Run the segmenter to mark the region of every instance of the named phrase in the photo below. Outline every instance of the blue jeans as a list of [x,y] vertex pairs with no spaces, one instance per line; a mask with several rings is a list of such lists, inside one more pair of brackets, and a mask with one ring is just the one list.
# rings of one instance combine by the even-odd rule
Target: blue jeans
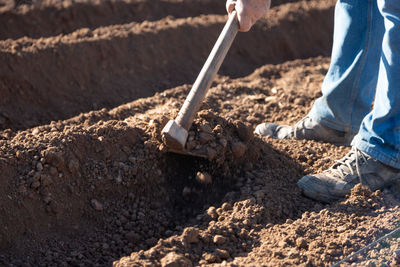
[[322,95],[314,104],[309,116],[321,124],[337,130],[355,133],[352,145],[383,163],[396,168],[400,168],[400,0],[338,0],[335,10],[335,17],[334,40],[331,59],[331,64],[322,86]]

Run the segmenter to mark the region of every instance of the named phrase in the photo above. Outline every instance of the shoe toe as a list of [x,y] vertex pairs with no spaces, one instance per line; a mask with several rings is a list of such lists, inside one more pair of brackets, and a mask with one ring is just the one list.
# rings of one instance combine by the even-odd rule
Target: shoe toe
[[327,187],[319,178],[312,175],[307,175],[303,177],[297,182],[297,184],[302,191],[302,193],[306,196],[315,200],[327,203],[330,203],[338,199],[338,197],[331,194],[328,189]]
[[279,126],[278,124],[270,123],[264,123],[257,125],[257,126],[254,132],[259,135],[264,136],[275,136],[277,127]]

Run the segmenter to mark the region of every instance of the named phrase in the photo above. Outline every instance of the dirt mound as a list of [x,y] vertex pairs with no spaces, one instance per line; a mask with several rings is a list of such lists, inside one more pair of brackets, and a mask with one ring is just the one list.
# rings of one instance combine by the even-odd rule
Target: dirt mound
[[[194,81],[224,24],[227,17],[220,15],[208,15],[192,18],[173,19],[168,18],[153,22],[134,23],[102,27],[95,30],[81,29],[68,35],[37,39],[25,38],[14,40],[0,41],[0,79],[1,106],[0,115],[0,129],[22,129],[48,123],[53,120],[66,119],[80,113],[103,108],[111,108],[138,98],[150,96],[159,91]],[[333,3],[301,2],[277,7],[271,11],[271,16],[255,26],[251,33],[239,34],[219,73],[233,77],[247,75],[257,67],[269,63],[277,63],[296,58],[305,58],[329,53],[332,28],[332,18]]]
[[[169,260],[196,264],[221,262],[225,260],[242,265],[250,260],[255,264],[264,262],[266,258],[277,264],[313,263],[317,265],[330,263],[355,250],[391,227],[387,222],[398,216],[398,202],[389,191],[370,200],[370,196],[354,193],[354,197],[320,211],[324,207],[301,196],[294,182],[305,173],[329,166],[333,154],[338,158],[347,152],[346,148],[306,141],[242,138],[240,121],[253,126],[268,117],[275,121],[287,118],[286,122],[300,118],[318,94],[318,88],[328,65],[328,59],[316,59],[264,66],[247,77],[234,80],[224,78],[212,89],[201,111],[196,125],[219,123],[224,126],[221,134],[228,140],[223,162],[189,157],[161,152],[158,133],[163,121],[177,111],[190,87],[184,86],[157,94],[153,97],[135,101],[109,111],[104,110],[87,113],[66,121],[61,121],[16,133],[5,131],[1,142],[3,178],[2,197],[3,208],[1,222],[8,230],[2,233],[3,261],[18,264],[26,263],[56,265],[107,264],[121,256],[132,255],[114,264],[131,265],[158,264]],[[232,148],[236,141],[243,142],[246,154],[236,158]],[[346,251],[338,247],[332,255],[330,243],[338,244],[347,235]],[[203,183],[198,175],[211,175],[211,184]],[[349,228],[337,233],[332,230],[348,224]],[[365,197],[366,206],[358,204],[358,197]],[[322,235],[315,245],[311,241],[322,231]],[[372,221],[377,228],[364,227]],[[237,107],[249,110],[246,116]],[[304,255],[304,241],[309,249]],[[276,245],[284,239],[286,244]]]
[[[34,7],[22,6],[13,11],[20,19],[35,16],[49,27],[38,33],[27,26],[26,31],[44,36],[54,34],[49,22],[42,13],[60,7],[61,12],[75,12],[94,21],[80,19],[70,25],[71,34],[34,39],[27,37],[0,41],[0,92],[2,96],[0,105],[0,144],[0,266],[110,266],[112,262],[116,266],[187,266],[207,264],[242,265],[297,265],[320,266],[332,264],[394,229],[400,214],[399,186],[395,185],[382,191],[370,192],[360,187],[355,188],[346,199],[330,205],[323,205],[304,197],[295,184],[300,177],[326,168],[347,152],[348,148],[310,141],[278,140],[253,136],[253,129],[259,122],[270,121],[291,124],[304,116],[320,93],[320,86],[329,65],[329,58],[319,56],[328,54],[331,41],[333,1],[302,1],[273,7],[269,17],[257,24],[252,32],[239,35],[191,128],[188,149],[205,151],[207,158],[196,158],[164,152],[160,136],[163,125],[177,114],[197,74],[226,19],[224,15],[202,15],[191,18],[165,17],[169,9],[185,17],[182,6],[193,6],[193,15],[218,12],[206,5],[222,5],[208,0],[194,1],[146,1],[52,2]],[[112,25],[114,14],[121,14],[121,23],[126,19],[142,20],[128,11],[141,5],[155,20]],[[9,31],[30,36],[25,32],[17,29]],[[104,10],[104,21],[96,13]]]

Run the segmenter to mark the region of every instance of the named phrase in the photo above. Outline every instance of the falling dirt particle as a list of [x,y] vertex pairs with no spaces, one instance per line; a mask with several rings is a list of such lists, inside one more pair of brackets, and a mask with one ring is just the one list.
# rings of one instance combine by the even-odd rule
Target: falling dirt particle
[[51,197],[49,196],[45,196],[43,199],[43,201],[47,204],[49,204],[51,201]]
[[251,171],[253,168],[253,164],[250,162],[246,162],[244,166],[244,170],[247,171]]
[[221,138],[220,137],[219,142],[222,146],[224,149],[226,147],[228,142],[227,141],[225,138]]
[[216,150],[209,147],[207,149],[207,156],[208,160],[212,160],[216,157],[217,153],[217,151]]
[[38,170],[39,172],[43,170],[43,166],[41,162],[38,162],[36,165],[37,172]]
[[34,181],[36,182],[32,182],[30,186],[32,189],[36,189],[40,187],[40,182],[38,181]]
[[50,171],[49,169],[50,174],[54,176],[57,175],[58,172],[56,168],[54,167],[50,167]]
[[171,252],[169,253],[161,259],[161,266],[164,267],[189,267],[193,266],[191,261],[182,255],[174,252]]
[[69,160],[68,167],[69,171],[72,173],[74,173],[78,171],[79,167],[79,163],[75,160],[71,160],[70,162]]
[[189,195],[191,193],[191,189],[189,187],[185,186],[182,191],[182,195],[185,197]]
[[232,144],[232,152],[236,158],[239,158],[243,156],[246,150],[246,147],[244,143],[240,142],[237,142]]
[[212,179],[211,175],[205,172],[197,172],[196,177],[196,181],[202,184],[210,184],[212,183]]
[[101,211],[103,210],[103,206],[98,200],[94,199],[92,199],[91,202],[92,207],[97,211]]
[[227,238],[221,235],[215,235],[213,239],[213,242],[218,245],[221,245],[225,243],[227,239]]
[[254,195],[257,199],[262,200],[263,200],[264,196],[264,192],[263,190],[259,190],[255,192]]
[[222,134],[223,132],[223,127],[222,126],[218,124],[219,125],[217,125],[214,127],[213,132],[217,134]]
[[42,175],[41,178],[41,185],[43,186],[47,186],[52,184],[53,182],[52,178],[50,176],[46,175]]

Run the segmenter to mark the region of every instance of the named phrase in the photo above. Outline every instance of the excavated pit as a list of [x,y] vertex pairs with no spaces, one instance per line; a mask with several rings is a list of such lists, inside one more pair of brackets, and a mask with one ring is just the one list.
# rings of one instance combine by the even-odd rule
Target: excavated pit
[[165,266],[169,263],[181,266],[223,264],[235,266],[251,265],[256,266],[329,266],[394,229],[400,215],[399,184],[374,193],[357,186],[343,201],[327,205],[305,198],[295,184],[302,175],[323,170],[347,152],[348,148],[310,141],[278,140],[253,136],[253,127],[264,121],[292,124],[304,116],[320,93],[320,85],[328,68],[332,34],[334,1],[276,1],[268,17],[255,25],[251,32],[238,35],[191,129],[187,146],[207,152],[208,159],[165,153],[160,133],[165,123],[176,115],[226,20],[223,1],[196,0],[184,1],[92,1],[39,2],[34,6],[23,5],[15,9],[3,5],[0,20],[5,26],[0,31],[0,101],[0,266]]

